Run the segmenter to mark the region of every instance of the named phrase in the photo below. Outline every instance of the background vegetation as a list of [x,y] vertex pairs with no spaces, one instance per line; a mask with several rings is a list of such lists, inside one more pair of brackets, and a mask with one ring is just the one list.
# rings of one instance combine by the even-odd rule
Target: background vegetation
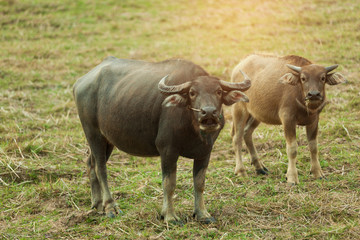
[[[85,0],[81,1],[7,0],[0,3],[0,239],[46,238],[65,239],[107,238],[112,239],[304,239],[357,239],[360,234],[359,216],[360,200],[359,146],[360,140],[360,87],[359,83],[360,53],[360,3],[356,0],[333,1],[329,0],[240,0],[179,0],[173,1],[149,0]],[[255,134],[255,141],[260,155],[271,173],[265,177],[256,175],[252,166],[246,161],[249,176],[246,180],[233,175],[234,155],[231,145],[230,129],[231,117],[227,114],[227,124],[216,143],[207,175],[206,201],[209,212],[218,220],[215,224],[203,225],[192,219],[193,200],[192,191],[192,159],[179,159],[175,202],[177,212],[186,223],[184,226],[167,226],[159,217],[162,197],[160,163],[158,158],[137,158],[115,150],[108,164],[111,191],[124,214],[113,219],[108,219],[90,210],[90,188],[84,161],[88,153],[88,147],[83,134],[72,97],[72,86],[75,81],[107,56],[155,61],[171,58],[186,58],[202,66],[212,74],[228,81],[232,69],[243,57],[254,52],[265,52],[280,55],[297,54],[323,65],[340,64],[338,70],[347,77],[348,83],[328,88],[328,98],[331,102],[321,114],[319,143],[321,164],[326,175],[327,180],[312,180],[310,173],[309,155],[303,128],[298,128],[300,185],[293,187],[287,186],[284,175],[287,167],[285,144],[281,127],[261,125]]]

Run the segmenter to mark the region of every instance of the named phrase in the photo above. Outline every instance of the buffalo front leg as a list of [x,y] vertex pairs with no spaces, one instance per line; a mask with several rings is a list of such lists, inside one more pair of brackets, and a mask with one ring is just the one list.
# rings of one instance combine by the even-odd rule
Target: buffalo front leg
[[194,215],[198,221],[204,222],[205,223],[210,223],[215,222],[215,220],[207,211],[205,206],[203,194],[205,187],[205,177],[207,168],[209,163],[210,155],[210,153],[206,158],[200,159],[194,159],[193,173],[194,187],[194,196],[195,200],[194,209]]
[[283,121],[284,123],[284,129],[286,141],[286,148],[289,164],[288,162],[288,167],[286,175],[287,179],[288,184],[297,184],[299,183],[298,176],[298,172],[296,166],[297,158],[296,160],[297,155],[297,151],[296,132],[296,128],[295,121],[291,120],[287,120],[289,121]]
[[243,103],[237,103],[232,106],[233,123],[232,128],[232,142],[235,154],[235,160],[236,164],[234,172],[235,175],[246,177],[247,175],[245,167],[242,160],[242,142],[244,134],[244,129],[246,122],[247,119],[249,115],[243,108]]
[[161,155],[162,180],[164,197],[163,200],[163,205],[162,209],[161,214],[165,222],[180,223],[180,220],[175,213],[173,203],[173,197],[176,186],[176,174],[177,166],[178,154],[167,153]]
[[317,137],[318,127],[318,121],[316,121],[312,124],[306,126],[306,130],[308,142],[309,149],[311,154],[311,172],[315,178],[321,178],[325,177],[320,165],[318,157]]

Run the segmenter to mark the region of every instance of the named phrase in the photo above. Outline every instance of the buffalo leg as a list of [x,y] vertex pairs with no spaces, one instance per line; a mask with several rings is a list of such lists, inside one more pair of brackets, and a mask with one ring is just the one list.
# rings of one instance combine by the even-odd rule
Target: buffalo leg
[[105,154],[102,152],[97,158],[95,154],[95,160],[96,158],[95,165],[95,171],[100,184],[102,194],[103,204],[105,212],[108,217],[114,217],[117,212],[116,207],[116,205],[112,197],[108,186],[107,175],[107,170],[106,166],[107,158],[106,152],[107,152],[106,148],[107,144],[105,146]]
[[176,175],[178,155],[170,153],[162,153],[161,156],[162,179],[162,181],[164,194],[163,203],[161,214],[165,222],[172,222],[176,223],[179,222],[179,218],[175,214],[173,203],[173,195],[175,190],[176,184]]
[[288,162],[288,167],[286,175],[288,184],[297,184],[299,183],[298,176],[298,172],[296,166],[297,158],[296,160],[297,155],[297,151],[296,132],[296,128],[295,121],[292,119],[282,119],[283,125],[284,125],[284,129],[286,141],[286,148],[289,164]]
[[234,172],[236,175],[245,177],[247,176],[245,167],[242,160],[242,143],[244,132],[244,128],[249,115],[245,109],[242,103],[238,103],[233,105],[232,110],[233,121],[232,132],[232,140],[233,146],[235,153],[235,160],[236,164]]
[[253,143],[253,140],[252,135],[255,129],[259,126],[260,122],[252,117],[253,116],[250,116],[245,127],[244,134],[244,140],[247,147],[251,156],[251,163],[255,168],[257,173],[260,174],[267,174],[268,170],[264,165],[259,159],[256,149]]
[[204,203],[204,199],[203,194],[205,187],[205,177],[207,168],[209,163],[210,155],[203,159],[194,159],[193,173],[194,187],[194,196],[195,200],[194,209],[194,216],[196,216],[196,219],[202,222],[207,223],[215,222],[215,220],[207,211]]
[[[87,161],[87,165],[90,182],[92,194],[92,206],[90,207],[97,209],[97,211],[103,211],[103,204],[102,200],[101,187],[97,176],[95,170],[95,159],[92,153],[88,157]],[[106,155],[106,160],[108,160],[110,156],[114,146],[110,144],[107,144]]]
[[324,177],[324,173],[322,171],[318,158],[317,136],[318,128],[318,121],[316,121],[312,124],[306,126],[306,130],[308,142],[309,149],[311,154],[311,172],[315,178],[322,178]]
[[[117,212],[116,206],[108,187],[106,163],[113,149],[113,145],[109,144],[107,140],[103,137],[101,133],[91,128],[88,129],[86,124],[84,124],[84,131],[91,149],[90,175],[90,179],[92,191],[93,197],[91,198],[95,201],[91,204],[95,207],[100,210],[104,210],[107,216],[114,217]],[[100,185],[101,197],[99,199],[99,187]],[[98,203],[102,201],[102,205]]]
[[99,211],[103,211],[103,208],[101,190],[100,185],[98,179],[96,175],[95,168],[95,160],[93,155],[91,154],[90,154],[87,160],[87,165],[88,173],[90,181],[92,197],[92,204],[91,208],[94,208],[98,210]]

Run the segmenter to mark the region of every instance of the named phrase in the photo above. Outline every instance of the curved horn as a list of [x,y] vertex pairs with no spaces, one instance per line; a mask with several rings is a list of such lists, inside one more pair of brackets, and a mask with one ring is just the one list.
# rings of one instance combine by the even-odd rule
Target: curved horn
[[251,86],[251,80],[244,72],[240,70],[241,73],[244,77],[244,81],[239,83],[238,82],[234,83],[234,82],[232,83],[221,80],[220,79],[220,84],[223,90],[227,91],[236,90],[244,91],[248,90]]
[[191,85],[191,82],[186,82],[182,84],[178,85],[170,85],[170,86],[165,84],[165,82],[167,78],[169,75],[166,75],[166,76],[162,78],[158,84],[158,89],[163,93],[171,94],[174,93],[178,93],[186,91]]
[[287,67],[299,73],[301,72],[301,67],[296,66],[288,64],[286,64]]
[[326,73],[330,72],[338,67],[337,63],[336,65],[328,66],[330,67],[325,67]]

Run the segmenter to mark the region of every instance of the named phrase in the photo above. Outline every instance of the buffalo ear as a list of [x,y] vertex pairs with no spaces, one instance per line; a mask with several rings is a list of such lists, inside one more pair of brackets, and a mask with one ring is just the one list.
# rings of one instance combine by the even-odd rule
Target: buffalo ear
[[249,98],[242,92],[237,90],[233,90],[228,92],[223,95],[223,103],[228,106],[240,101],[247,102],[249,102]]
[[330,85],[336,85],[347,81],[345,77],[341,74],[337,72],[332,73],[328,74],[327,75],[327,79],[326,83]]
[[183,96],[179,94],[173,94],[165,98],[165,99],[162,103],[163,106],[168,107],[181,106],[185,106],[187,101],[187,99]]
[[297,76],[292,73],[286,73],[286,74],[282,76],[279,80],[280,83],[285,84],[296,85],[298,82],[298,76]]

